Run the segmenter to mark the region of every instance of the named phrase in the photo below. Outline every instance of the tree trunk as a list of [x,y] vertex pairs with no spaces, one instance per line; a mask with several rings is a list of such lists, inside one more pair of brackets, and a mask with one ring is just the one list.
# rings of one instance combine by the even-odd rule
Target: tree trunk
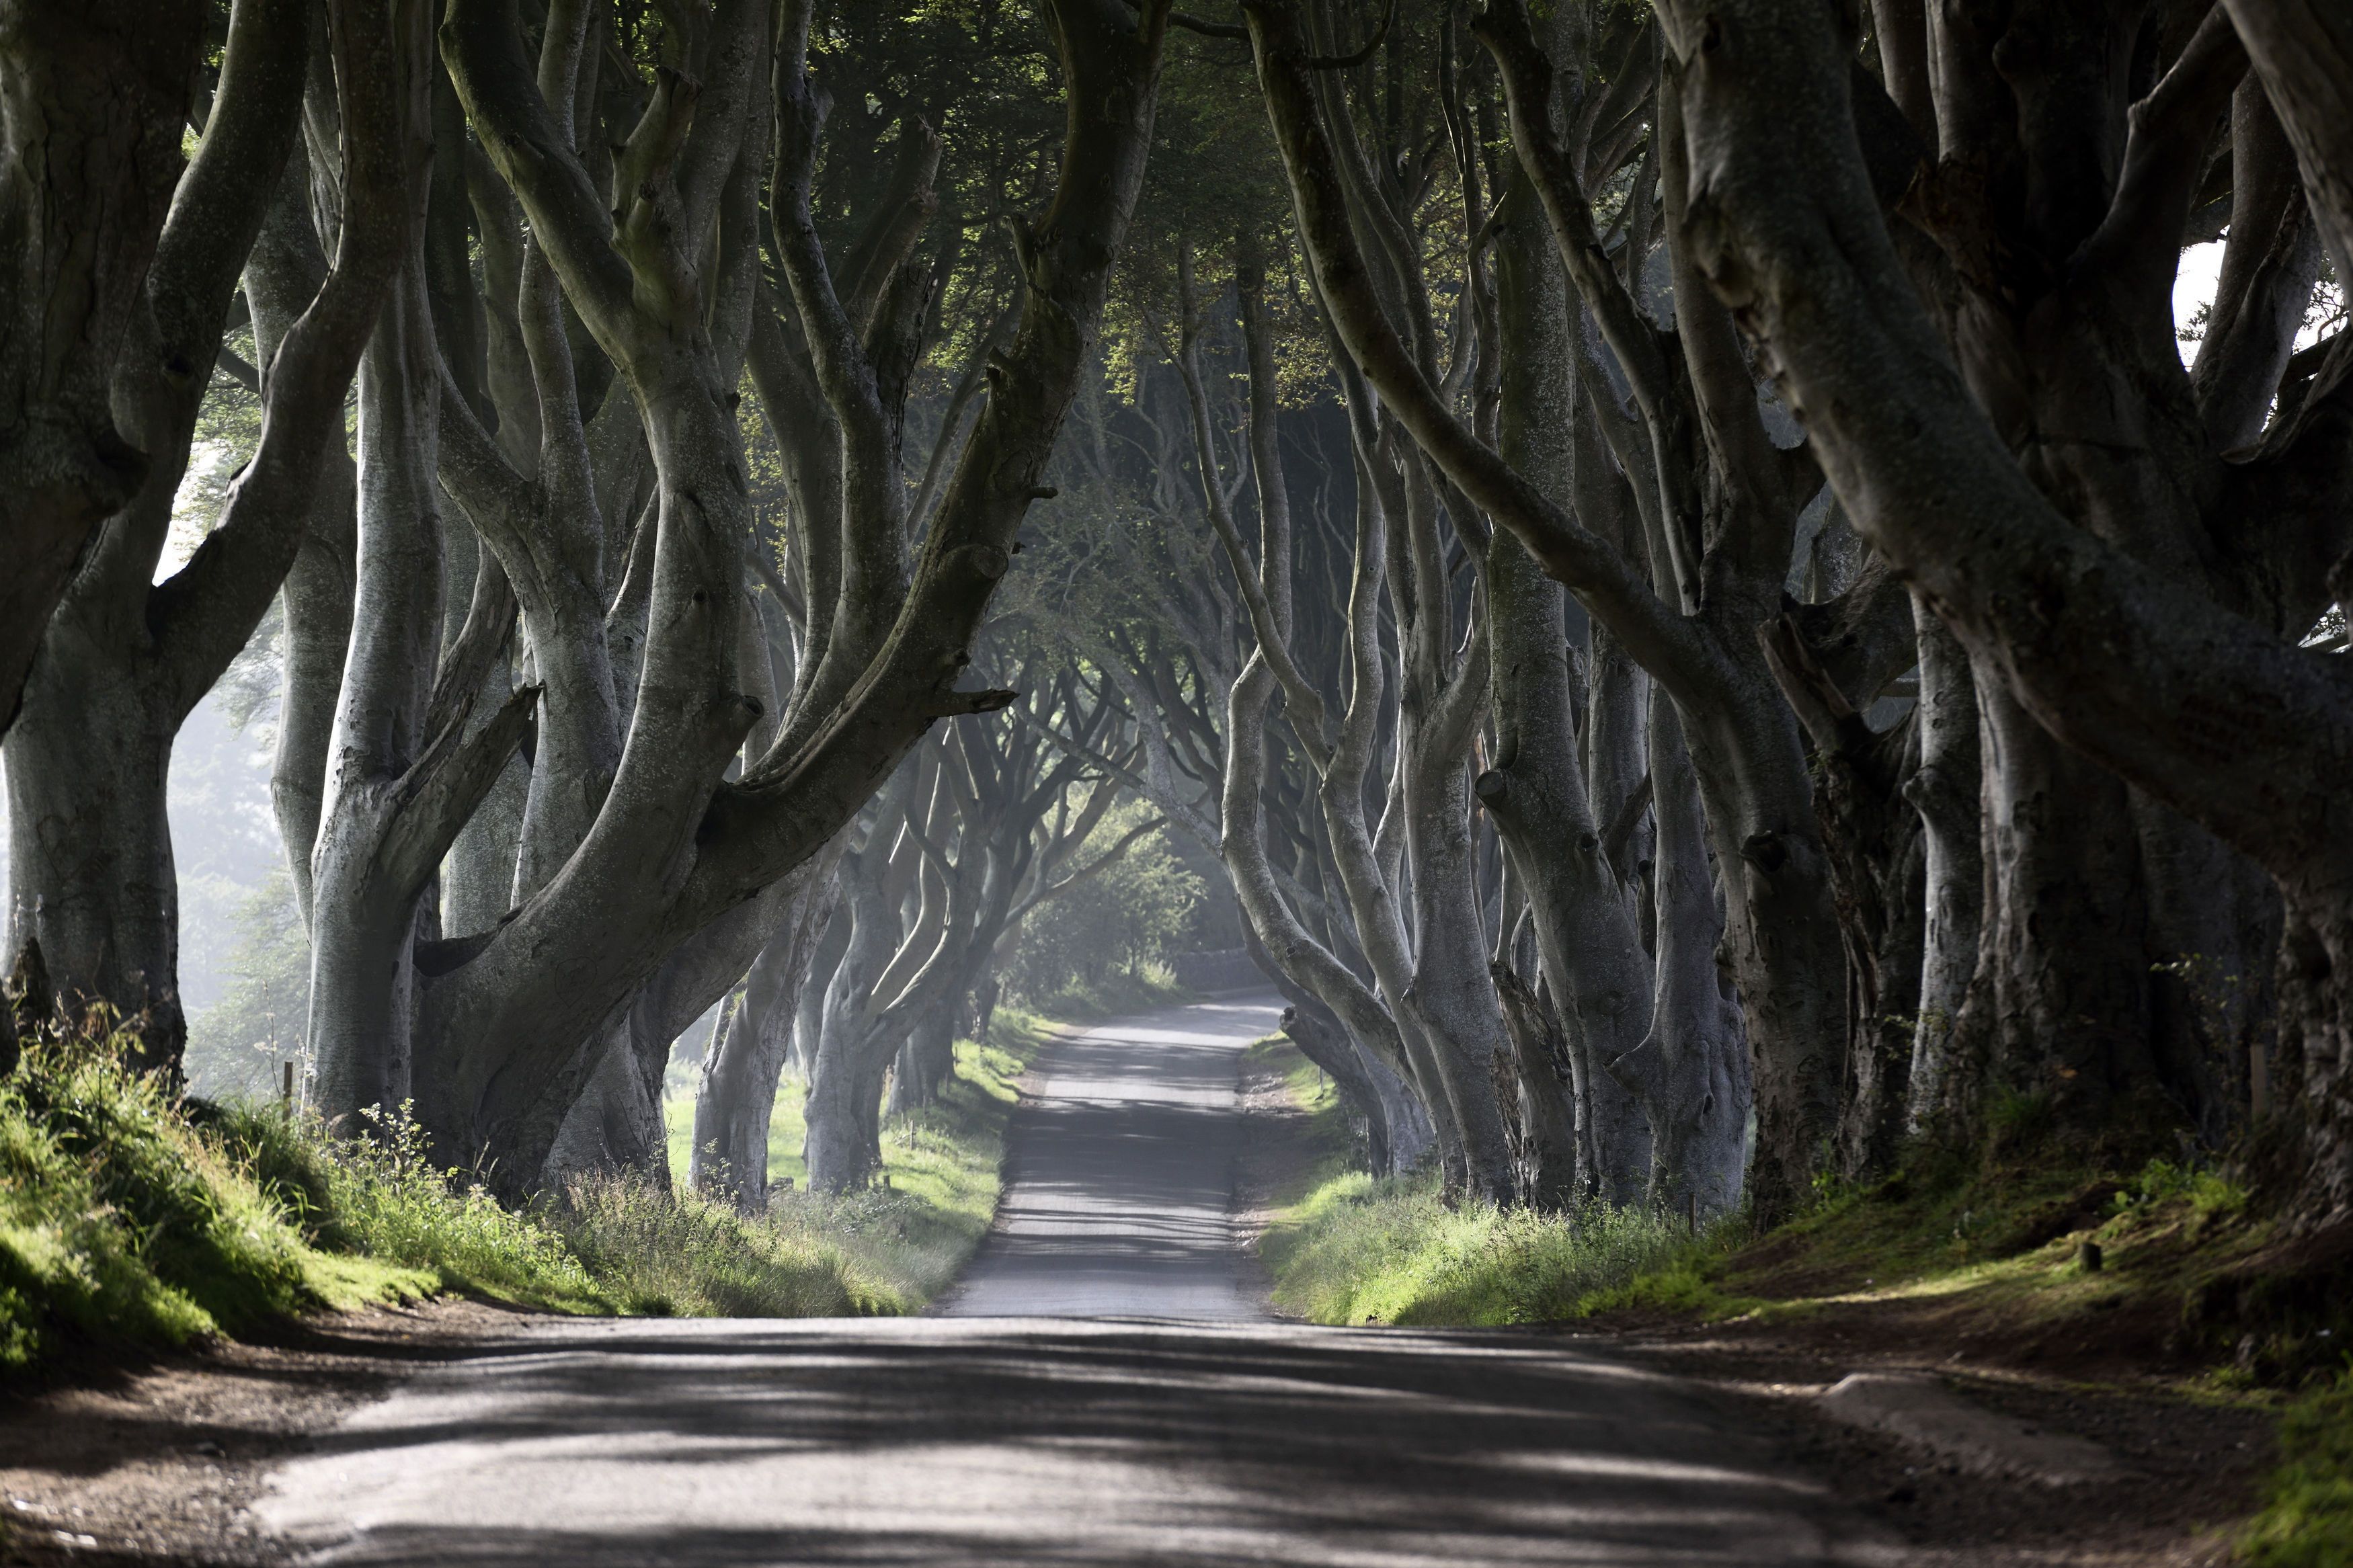
[[1496,1100],[1503,1112],[1514,1164],[1515,1201],[1521,1205],[1553,1214],[1573,1210],[1590,1194],[1577,1145],[1578,1112],[1567,1047],[1558,1016],[1506,963],[1498,962],[1492,966],[1513,1051],[1508,1065],[1498,1058],[1494,1078]]
[[1884,733],[1874,733],[1828,671],[1793,615],[1786,614],[1763,630],[1764,642],[1785,694],[1812,739],[1816,815],[1829,862],[1846,964],[1843,1100],[1834,1153],[1840,1174],[1857,1181],[1877,1177],[1894,1165],[1905,1127],[1925,926],[1925,864],[1919,817],[1902,793],[1918,765],[1918,728],[1911,713]]
[[211,7],[184,0],[104,0],[88,5],[14,4],[4,21],[9,45],[0,56],[0,232],[10,237],[0,271],[0,472],[9,477],[0,490],[0,734],[7,731],[51,612],[72,581],[85,544],[104,519],[128,502],[148,478],[148,457],[115,424],[111,395],[118,350],[139,311],[149,265],[185,165],[182,150],[192,85]]
[[889,1112],[893,1117],[908,1114],[934,1103],[943,1087],[954,1077],[955,1008],[952,1002],[944,1002],[920,1014],[893,1062]]
[[[1470,813],[1471,778],[1468,748],[1442,732],[1417,737],[1409,721],[1399,750],[1410,753],[1427,744],[1431,752],[1414,765],[1405,798],[1412,868],[1411,892],[1419,940],[1402,1004],[1425,1032],[1461,1134],[1468,1191],[1497,1204],[1509,1201],[1513,1184],[1510,1152],[1493,1087],[1498,1058],[1508,1066],[1513,1053],[1492,975],[1473,879]],[[1483,648],[1474,662],[1484,667]]]
[[441,636],[441,524],[432,477],[431,447],[438,391],[422,374],[432,350],[427,325],[415,314],[423,291],[409,265],[361,361],[358,417],[360,489],[353,640],[341,694],[316,845],[312,852],[311,1001],[307,1040],[312,1058],[311,1103],[329,1121],[356,1134],[355,1114],[371,1106],[390,1113],[409,1098],[415,982],[412,958],[424,879],[387,875],[384,853],[401,811],[400,785],[426,745],[427,707]]
[[820,1006],[831,967],[818,973],[814,961],[839,900],[837,854],[814,863],[769,942],[745,978],[741,1001],[706,1050],[698,1090],[689,1165],[689,1184],[697,1192],[727,1197],[740,1212],[758,1213],[767,1206],[769,1131],[782,1072],[805,994],[814,992]]
[[[2290,502],[2291,475],[2317,461],[2342,476],[2341,422],[2316,450],[2309,426],[2281,431],[2282,448],[2229,473],[2215,451],[2147,451],[2173,411],[2149,399],[2077,396],[2081,421],[2021,461],[2019,432],[2051,428],[2013,399],[2039,379],[1952,351],[1926,312],[1880,213],[1854,127],[1878,106],[1830,16],[1732,0],[1700,16],[1668,5],[1670,29],[1723,41],[1677,88],[1698,132],[1693,185],[1705,194],[1703,263],[1715,289],[1761,340],[1858,528],[1921,589],[1970,650],[1985,719],[1989,921],[1958,1044],[2012,1069],[1987,1086],[2010,1126],[2038,1115],[2128,1114],[2137,1089],[2115,1069],[2150,1062],[2141,988],[2121,984],[2125,942],[2143,926],[2132,809],[2105,766],[2263,863],[2287,908],[2279,974],[2283,1055],[2294,1059],[2301,1168],[2270,1174],[2300,1226],[2344,1234],[2353,1161],[2348,1076],[2353,938],[2341,759],[2353,748],[2353,710],[2342,659],[2295,646],[2318,607],[2308,574],[2268,609],[2183,567],[2221,528],[2253,526],[2249,489],[2281,503],[2270,519],[2300,556],[2344,553],[2342,507]],[[2305,165],[2306,190],[2325,234],[2353,240],[2344,84],[2318,62],[2344,53],[2349,32],[2333,8],[2287,0],[2234,0],[2205,22],[2151,102],[2131,107],[2124,161],[2063,158],[2086,186],[2024,205],[2028,216],[2065,232],[2008,237],[1972,228],[1975,256],[2016,257],[2037,276],[2105,290],[2031,315],[2011,291],[1969,323],[2031,326],[2042,359],[2080,303],[2095,389],[2167,372],[2167,292],[2211,112],[2234,82],[2235,21]],[[2026,90],[2051,79],[2025,50],[2031,35],[1942,61],[1944,75]],[[2187,475],[2168,500],[2196,500],[2211,476],[2224,510],[2189,509],[2196,534],[2169,531],[2185,508],[2117,505],[2131,479],[2159,488]],[[2057,896],[2068,879],[2090,876],[2110,891],[2105,912]],[[2116,489],[2084,486],[2070,464],[2128,469]],[[2001,134],[2044,122],[1989,96]],[[2124,103],[2071,106],[2126,124]],[[2069,481],[2045,493],[2051,466]]]
[[[1574,1071],[1573,1132],[1566,1149],[1542,1137],[1523,1141],[1544,1156],[1588,1152],[1590,1168],[1537,1173],[1532,1184],[1556,1207],[1574,1192],[1624,1205],[1641,1198],[1651,1167],[1651,1131],[1636,1096],[1599,1067],[1638,1047],[1650,1026],[1650,965],[1635,910],[1621,879],[1632,845],[1606,845],[1588,787],[1640,773],[1639,715],[1618,712],[1606,700],[1638,697],[1642,685],[1630,672],[1593,696],[1582,750],[1572,716],[1577,695],[1564,623],[1566,595],[1508,530],[1497,530],[1487,549],[1485,582],[1493,658],[1496,746],[1493,768],[1478,780],[1478,794],[1501,835],[1534,918],[1540,960]],[[1502,365],[1499,451],[1533,482],[1563,499],[1575,494],[1575,316],[1565,279],[1524,176],[1511,195],[1497,253]],[[1511,1035],[1525,1073],[1540,1061],[1546,1073],[1520,1094],[1529,1117],[1551,1102],[1550,1059],[1529,1044],[1542,1036],[1533,995],[1523,1000]]]
[[1725,1215],[1739,1209],[1752,1155],[1752,1058],[1738,1003],[1720,957],[1725,924],[1724,901],[1713,873],[1697,784],[1683,742],[1681,719],[1664,692],[1651,689],[1649,742],[1656,830],[1654,882],[1658,937],[1650,1030],[1633,1058],[1604,1064],[1640,1092],[1653,1135],[1650,1201],[1671,1211],[1688,1200],[1701,1215]]
[[23,938],[37,937],[56,991],[140,1020],[141,1056],[147,1065],[176,1072],[186,1030],[177,992],[177,890],[164,802],[172,744],[182,721],[250,636],[295,552],[320,454],[285,452],[317,434],[317,419],[288,421],[291,400],[339,393],[351,362],[330,355],[317,384],[303,384],[304,353],[288,355],[248,482],[242,476],[216,529],[185,568],[156,581],[237,271],[262,227],[295,138],[312,33],[297,0],[246,0],[236,8],[205,139],[182,182],[111,375],[114,416],[146,458],[143,479],[99,530],[58,605],[5,745],[12,807],[11,905]]
[[1983,727],[1988,914],[1977,969],[1956,1026],[1954,1070],[1947,1077],[1942,1108],[1955,1135],[1968,1139],[2033,1139],[2056,1127],[2131,1126],[2130,1105],[2148,1112],[2159,1081],[2150,1047],[2151,996],[2147,923],[2128,794],[2122,781],[2061,746],[2021,708],[1998,673],[1980,664],[1973,673]]
[[176,983],[178,897],[165,801],[171,742],[180,717],[135,668],[125,668],[103,628],[90,626],[71,595],[59,607],[23,689],[23,706],[4,743],[10,833],[8,952],[37,941],[56,995],[70,1006],[103,1001],[126,1021],[136,1020],[141,1065],[175,1072],[186,1033]]
[[1978,710],[1968,654],[1926,603],[1913,595],[1920,653],[1917,723],[1921,758],[1904,793],[1921,817],[1925,920],[1919,1000],[1908,1081],[1907,1131],[1917,1135],[1942,1100],[1950,1068],[1953,1032],[1976,968],[1986,894],[1980,843],[1982,790]]

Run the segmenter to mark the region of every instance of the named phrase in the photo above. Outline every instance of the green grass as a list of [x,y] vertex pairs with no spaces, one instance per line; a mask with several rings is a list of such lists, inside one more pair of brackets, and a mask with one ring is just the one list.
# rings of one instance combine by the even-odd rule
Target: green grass
[[56,1047],[37,1043],[0,1093],[0,1370],[21,1371],[71,1342],[119,1337],[147,1343],[177,1345],[216,1328],[216,1307],[234,1321],[253,1319],[300,1300],[302,1275],[295,1248],[259,1194],[227,1172],[211,1170],[206,1149],[174,1122],[161,1095],[103,1058],[72,1059]]
[[[479,1184],[434,1163],[420,1133],[402,1118],[375,1117],[363,1139],[330,1139],[317,1121],[268,1105],[184,1100],[125,1064],[132,1040],[99,1024],[35,1042],[0,1088],[0,1377],[79,1354],[133,1354],[251,1331],[301,1313],[457,1292],[562,1312],[787,1316],[890,1313],[917,1310],[954,1277],[993,1218],[1014,1081],[1051,1031],[1041,1018],[1005,1007],[987,1045],[957,1044],[957,1074],[936,1106],[892,1123],[884,1139],[889,1185],[834,1199],[792,1193],[759,1217],[626,1178],[585,1182],[522,1213],[502,1207]],[[797,1166],[797,1100],[777,1119]]]
[[1354,1173],[1326,1180],[1271,1230],[1263,1244],[1278,1305],[1314,1322],[1486,1326],[1550,1322],[1577,1317],[1639,1276],[1671,1266],[1693,1247],[1679,1220],[1637,1209],[1594,1205],[1569,1215],[1506,1210],[1483,1203],[1446,1204],[1434,1173],[1388,1181]]
[[[2106,1172],[2052,1149],[2042,1157],[1979,1163],[1923,1154],[1910,1169],[1873,1184],[1824,1187],[1810,1211],[1758,1237],[1740,1225],[1586,1305],[1588,1310],[1641,1310],[1702,1319],[1826,1314],[1905,1321],[1926,1340],[1966,1337],[1987,1353],[2063,1357],[2168,1344],[2168,1355],[2191,1347],[2179,1338],[2201,1287],[2260,1248],[2270,1229],[2249,1214],[2245,1191],[2220,1173],[2152,1159],[2136,1170]],[[2087,1243],[2099,1248],[2101,1267],[2088,1269],[2082,1261]]]
[[2343,1568],[2353,1563],[2353,1373],[2304,1395],[2289,1408],[2281,1428],[2281,1465],[2269,1480],[2263,1506],[2242,1538],[2242,1561],[2252,1568]]
[[202,1130],[159,1082],[125,1066],[128,1039],[100,1026],[34,1042],[0,1089],[0,1373],[19,1373],[64,1353],[176,1347],[210,1334],[244,1331],[305,1309],[417,1295],[434,1282],[393,1263],[333,1258],[312,1246],[269,1188],[227,1142]]
[[[917,1311],[950,1282],[989,1227],[998,1198],[1006,1123],[1018,1097],[1014,1083],[1052,1033],[1053,1024],[1019,1007],[999,1006],[987,1043],[955,1042],[955,1073],[934,1106],[885,1123],[882,1138],[884,1186],[834,1197],[808,1193],[802,1157],[804,1086],[791,1081],[781,1086],[771,1124],[769,1180],[793,1179],[793,1191],[776,1193],[767,1214],[753,1223],[792,1247],[830,1248],[839,1256],[847,1286],[859,1310]],[[683,1189],[693,1108],[691,1076],[675,1078],[665,1103],[673,1184]]]
[[1329,1082],[1288,1043],[1271,1038],[1252,1047],[1250,1064],[1279,1072],[1292,1099],[1305,1110],[1314,1159],[1293,1190],[1275,1194],[1280,1217],[1261,1242],[1278,1307],[1314,1322],[1491,1326],[1553,1321],[1581,1315],[1591,1302],[1645,1273],[1671,1267],[1695,1249],[1679,1221],[1641,1211],[1595,1205],[1574,1214],[1546,1215],[1444,1201],[1436,1173],[1378,1180],[1356,1168],[1346,1114]]
[[[1831,1335],[1862,1324],[2063,1366],[2070,1353],[2147,1358],[2258,1342],[2259,1373],[2219,1365],[2178,1380],[2183,1398],[2263,1401],[2249,1384],[2295,1376],[2344,1341],[2345,1307],[2280,1310],[2241,1342],[2247,1322],[2200,1318],[2218,1281],[2234,1297],[2246,1268],[2263,1267],[2274,1231],[2228,1174],[2159,1159],[2120,1170],[2046,1143],[1972,1163],[1925,1154],[1906,1173],[1867,1186],[1825,1185],[1808,1213],[1758,1237],[1737,1217],[1694,1240],[1674,1225],[1632,1210],[1546,1216],[1444,1203],[1433,1177],[1379,1182],[1348,1167],[1344,1113],[1311,1066],[1282,1042],[1261,1042],[1252,1061],[1281,1072],[1292,1097],[1308,1111],[1316,1158],[1262,1243],[1279,1306],[1316,1322],[1500,1325],[1626,1313],[1640,1318],[1809,1320]],[[2284,1409],[2279,1465],[2238,1544],[2247,1568],[2353,1568],[2353,1369],[2302,1393]],[[2100,1247],[2101,1268],[2084,1267],[2085,1243]]]
[[596,1312],[624,1309],[628,1300],[596,1278],[546,1214],[516,1213],[502,1206],[481,1186],[434,1163],[413,1123],[368,1112],[371,1137],[332,1140],[311,1117],[287,1118],[278,1108],[240,1101],[196,1109],[212,1140],[254,1177],[310,1245],[325,1255],[413,1271],[429,1292],[451,1290],[554,1311]]
[[575,1185],[543,1217],[606,1297],[628,1313],[667,1316],[793,1317],[873,1315],[902,1311],[907,1304],[898,1294],[866,1279],[858,1262],[835,1231],[763,1217],[746,1219],[724,1205],[668,1193],[641,1178],[607,1177]]

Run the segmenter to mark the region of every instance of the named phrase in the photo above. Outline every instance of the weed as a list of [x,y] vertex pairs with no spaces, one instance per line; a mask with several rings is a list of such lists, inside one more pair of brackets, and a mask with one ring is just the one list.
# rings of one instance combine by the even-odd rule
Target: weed
[[2116,1213],[2122,1215],[2179,1199],[2186,1201],[2191,1212],[2201,1219],[2209,1216],[2234,1215],[2244,1209],[2249,1195],[2243,1187],[2211,1168],[2152,1158],[2112,1201]]
[[275,1108],[235,1100],[210,1111],[215,1135],[254,1174],[318,1248],[429,1272],[438,1286],[560,1310],[609,1310],[610,1299],[557,1232],[537,1216],[508,1210],[477,1182],[433,1163],[424,1135],[404,1107],[391,1115],[373,1107],[362,1110],[364,1135],[346,1140],[331,1136],[313,1116],[288,1117]]
[[852,1264],[828,1238],[802,1227],[738,1215],[732,1208],[690,1195],[675,1196],[640,1177],[607,1176],[575,1182],[543,1217],[603,1290],[626,1312],[648,1315],[786,1317],[860,1315],[899,1310],[895,1295],[854,1282]]
[[1991,1136],[1992,1151],[2031,1149],[2044,1140],[2053,1128],[2055,1109],[2052,1098],[2047,1091],[2004,1089],[1997,1092],[1987,1110],[1987,1124]]

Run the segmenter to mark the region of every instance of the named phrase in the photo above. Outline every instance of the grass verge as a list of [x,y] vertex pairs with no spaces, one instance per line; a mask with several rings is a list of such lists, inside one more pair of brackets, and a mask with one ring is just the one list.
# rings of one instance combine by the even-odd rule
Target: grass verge
[[2267,1486],[2263,1506],[2242,1538],[2242,1557],[2249,1568],[2341,1568],[2353,1562],[2353,1372],[2306,1394],[2289,1408],[2281,1426],[2281,1464]]
[[97,1023],[35,1040],[0,1085],[0,1378],[79,1358],[141,1353],[257,1330],[306,1311],[419,1299],[446,1289],[562,1312],[785,1316],[892,1313],[916,1310],[951,1279],[991,1222],[1014,1082],[1052,1027],[1032,1015],[1003,1008],[987,1044],[958,1043],[957,1075],[935,1107],[894,1123],[885,1138],[890,1185],[833,1200],[797,1193],[758,1218],[627,1178],[586,1182],[524,1213],[509,1210],[458,1173],[436,1167],[413,1125],[380,1117],[364,1139],[339,1140],[273,1106],[183,1100],[127,1065],[133,1039]]
[[1542,1215],[1477,1203],[1448,1204],[1434,1172],[1377,1180],[1358,1168],[1353,1130],[1334,1088],[1288,1042],[1276,1038],[1254,1045],[1246,1066],[1280,1075],[1289,1096],[1307,1115],[1305,1134],[1315,1155],[1286,1190],[1274,1194],[1279,1216],[1261,1242],[1278,1307],[1314,1322],[1487,1326],[1545,1322],[1579,1315],[1588,1302],[1684,1258],[1695,1249],[1680,1222],[1642,1211],[1598,1205],[1568,1215]]
[[[1021,1008],[999,1006],[986,1042],[956,1041],[955,1075],[933,1106],[887,1122],[881,1134],[884,1185],[832,1197],[806,1190],[804,1085],[789,1081],[781,1086],[771,1124],[768,1169],[771,1182],[791,1181],[791,1190],[776,1192],[761,1226],[776,1234],[829,1247],[842,1258],[845,1277],[874,1311],[917,1311],[950,1282],[989,1227],[999,1195],[1006,1125],[1018,1096],[1014,1084],[1055,1030],[1053,1022]],[[678,1075],[665,1100],[672,1183],[684,1187],[693,1110],[691,1076]]]
[[1736,1219],[1694,1238],[1674,1219],[1631,1209],[1540,1215],[1445,1201],[1430,1175],[1378,1182],[1349,1167],[1337,1100],[1289,1046],[1262,1044],[1259,1060],[1283,1072],[1319,1145],[1318,1164],[1264,1241],[1278,1302],[1316,1321],[1486,1324],[1613,1316],[1822,1324],[1862,1342],[1957,1343],[2002,1361],[2090,1374],[2168,1364],[2222,1391],[2260,1382],[2281,1383],[2337,1361],[2329,1311],[2295,1301],[2252,1325],[2219,1285],[2239,1291],[2276,1240],[2235,1184],[2218,1173],[2155,1159],[2129,1172],[2105,1172],[2049,1149],[1980,1166],[1925,1159],[1915,1169],[1871,1186],[1824,1190],[1810,1212],[1760,1237]]
[[1280,1307],[1314,1321],[1489,1325],[1593,1319],[1635,1328],[1693,1321],[1853,1352],[1956,1348],[1972,1362],[2028,1368],[2081,1384],[2159,1384],[2192,1399],[2279,1403],[2287,1387],[2278,1466],[2237,1542],[2246,1568],[2347,1568],[2353,1563],[2353,1368],[2345,1352],[2353,1304],[2325,1278],[2278,1267],[2295,1255],[2226,1175],[2160,1159],[2120,1171],[2051,1148],[1975,1164],[1928,1160],[1882,1184],[1822,1193],[1810,1212],[1758,1237],[1738,1219],[1698,1238],[1634,1210],[1545,1216],[1444,1202],[1432,1176],[1378,1182],[1354,1169],[1346,1120],[1331,1088],[1287,1044],[1261,1042],[1252,1063],[1279,1073],[1307,1118],[1314,1161],[1278,1200],[1282,1215],[1261,1242]]

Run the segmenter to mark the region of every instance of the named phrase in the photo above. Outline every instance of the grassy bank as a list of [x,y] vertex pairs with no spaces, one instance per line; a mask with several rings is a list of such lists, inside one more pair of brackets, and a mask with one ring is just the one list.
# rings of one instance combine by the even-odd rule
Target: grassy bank
[[1680,1322],[1846,1352],[1958,1349],[1970,1363],[2035,1371],[2082,1386],[2166,1387],[2194,1400],[2245,1401],[2283,1409],[2280,1459],[2257,1515],[2242,1528],[2240,1560],[2253,1568],[2349,1568],[2353,1555],[2353,1302],[2334,1277],[2299,1276],[2277,1233],[2226,1174],[2158,1159],[2120,1170],[2050,1149],[1978,1165],[1925,1160],[1905,1174],[1870,1186],[1826,1193],[1810,1213],[1759,1237],[1740,1218],[1694,1239],[1674,1224],[1633,1210],[1547,1216],[1445,1203],[1432,1176],[1377,1182],[1354,1170],[1346,1117],[1316,1071],[1284,1043],[1254,1047],[1252,1065],[1280,1073],[1304,1121],[1314,1159],[1277,1199],[1282,1215],[1261,1242],[1280,1307],[1315,1322],[1482,1326],[1582,1321],[1641,1329]]
[[1446,1204],[1435,1172],[1379,1181],[1359,1170],[1349,1119],[1329,1082],[1288,1043],[1275,1038],[1252,1047],[1248,1067],[1281,1075],[1289,1096],[1307,1115],[1305,1132],[1314,1158],[1276,1200],[1281,1215],[1261,1243],[1279,1308],[1314,1322],[1490,1326],[1552,1321],[1578,1315],[1588,1302],[1683,1258],[1694,1247],[1680,1223],[1639,1211],[1596,1208],[1571,1216],[1503,1210],[1488,1204]]
[[[364,1139],[340,1140],[272,1105],[183,1100],[124,1064],[130,1038],[92,1030],[35,1043],[0,1086],[0,1377],[69,1360],[173,1348],[215,1334],[246,1334],[304,1312],[458,1291],[536,1309],[586,1313],[793,1316],[894,1313],[916,1310],[951,1278],[990,1222],[1014,1081],[1050,1030],[1043,1019],[1005,1009],[988,1044],[958,1043],[958,1075],[937,1106],[889,1131],[889,1188],[828,1201],[797,1194],[759,1218],[620,1178],[585,1184],[523,1214],[509,1210],[458,1173],[436,1166],[413,1127],[380,1121]],[[783,1173],[798,1173],[797,1101],[779,1120]]]
[[[765,1225],[781,1232],[824,1238],[842,1255],[852,1276],[888,1310],[917,1310],[951,1280],[988,1227],[997,1202],[1006,1124],[1018,1095],[1013,1085],[1055,1027],[1047,1019],[1016,1007],[999,1007],[986,1043],[960,1040],[955,1044],[956,1072],[935,1104],[911,1116],[886,1121],[881,1141],[886,1185],[833,1198],[808,1193],[803,1156],[805,1085],[788,1080],[781,1087],[770,1130],[768,1173],[772,1183],[791,1182],[791,1190],[775,1193]],[[691,1071],[674,1073],[664,1099],[673,1184],[683,1187],[691,1131],[694,1082]]]
[[323,1244],[305,1228],[230,1131],[201,1125],[155,1084],[122,1066],[123,1040],[100,1035],[37,1042],[0,1088],[0,1373],[17,1373],[73,1352],[174,1346],[213,1332],[240,1332],[305,1309],[424,1293],[440,1283],[432,1270]]

